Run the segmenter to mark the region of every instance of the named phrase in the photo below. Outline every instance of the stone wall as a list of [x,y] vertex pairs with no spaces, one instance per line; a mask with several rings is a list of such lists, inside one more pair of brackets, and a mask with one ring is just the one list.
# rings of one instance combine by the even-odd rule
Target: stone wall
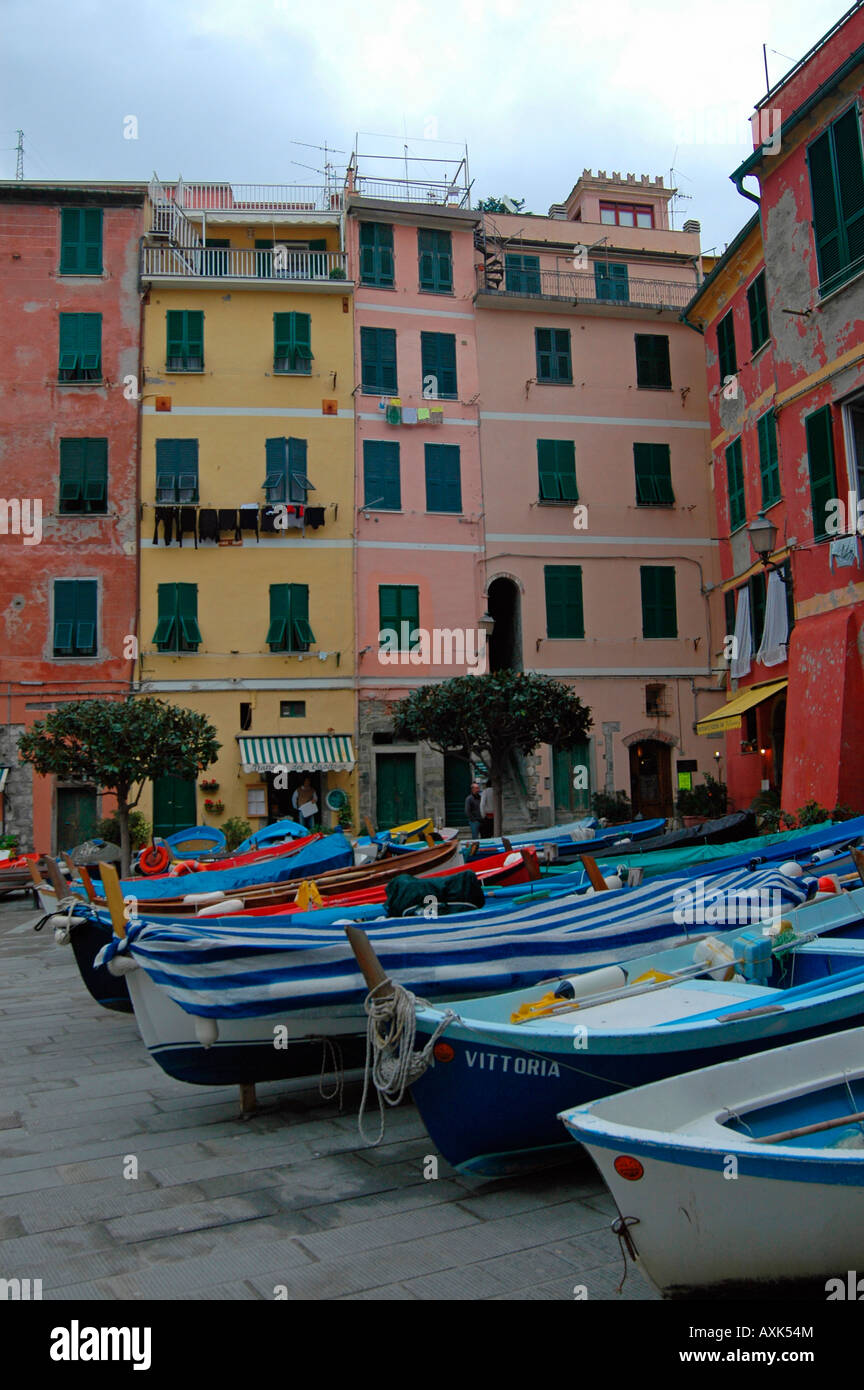
[[7,766],[10,770],[3,797],[3,810],[4,818],[3,833],[18,834],[20,849],[28,851],[33,849],[33,770],[28,764],[18,763],[17,739],[25,732],[24,725],[0,725],[0,767]]

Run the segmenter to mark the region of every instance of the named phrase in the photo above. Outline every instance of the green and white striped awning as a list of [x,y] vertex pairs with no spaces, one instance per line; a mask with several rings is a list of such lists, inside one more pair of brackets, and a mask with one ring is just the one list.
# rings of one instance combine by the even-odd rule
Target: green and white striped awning
[[272,771],[283,768],[293,771],[349,771],[353,769],[355,761],[351,736],[326,735],[322,736],[270,737],[238,737],[240,760],[245,773]]
[[4,791],[10,770],[12,770],[6,766],[0,766],[0,792]]

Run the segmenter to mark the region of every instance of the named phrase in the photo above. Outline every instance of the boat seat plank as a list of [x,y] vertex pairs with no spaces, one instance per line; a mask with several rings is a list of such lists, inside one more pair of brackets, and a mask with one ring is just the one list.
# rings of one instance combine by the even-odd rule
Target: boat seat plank
[[864,957],[864,940],[837,940],[807,942],[797,947],[795,954],[844,955]]

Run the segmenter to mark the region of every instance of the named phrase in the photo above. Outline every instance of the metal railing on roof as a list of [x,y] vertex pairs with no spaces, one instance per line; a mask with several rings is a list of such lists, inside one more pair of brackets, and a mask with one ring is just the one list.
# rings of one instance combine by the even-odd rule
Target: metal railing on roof
[[342,205],[342,191],[331,186],[291,184],[241,184],[230,181],[210,182],[163,182],[155,179],[151,184],[151,200],[155,203],[173,203],[190,216],[212,212],[237,214],[238,220],[245,214],[297,215],[298,219],[305,213],[340,212]]
[[694,292],[695,282],[673,282],[629,277],[623,282],[600,279],[592,272],[545,270],[524,270],[505,272],[503,280],[488,274],[483,266],[477,266],[478,292],[493,294],[503,299],[528,298],[561,300],[573,303],[598,303],[640,308],[681,310],[686,307]]
[[302,281],[345,280],[347,276],[347,253],[341,252],[297,251],[278,246],[273,249],[243,248],[182,247],[170,246],[142,246],[141,273],[143,278],[223,278],[277,281]]

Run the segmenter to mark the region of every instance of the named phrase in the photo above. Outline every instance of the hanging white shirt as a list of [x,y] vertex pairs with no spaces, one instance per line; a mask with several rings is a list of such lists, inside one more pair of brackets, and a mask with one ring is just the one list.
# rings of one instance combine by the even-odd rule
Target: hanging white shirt
[[787,660],[788,616],[786,586],[777,571],[769,573],[762,641],[756,659],[766,666],[775,666]]
[[748,674],[751,668],[751,655],[752,637],[749,588],[745,586],[740,589],[737,600],[733,652],[730,669],[731,677],[736,680]]

